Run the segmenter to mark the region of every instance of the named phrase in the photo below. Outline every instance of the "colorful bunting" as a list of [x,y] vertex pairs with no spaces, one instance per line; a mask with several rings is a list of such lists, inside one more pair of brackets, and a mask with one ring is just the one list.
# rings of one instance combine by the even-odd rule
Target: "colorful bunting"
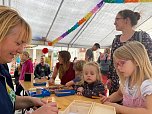
[[142,2],[152,2],[152,0],[104,0],[105,3],[129,3]]
[[48,45],[51,46],[53,45],[62,39],[70,33],[76,29],[81,25],[87,21],[92,15],[96,13],[99,9],[100,8],[102,7],[104,2],[102,1],[104,0],[101,0],[100,3],[97,4],[95,8],[93,8],[90,12],[85,15],[87,16],[85,16],[81,19],[72,27],[67,31],[64,33],[59,37],[55,39],[51,42],[48,42]]
[[89,18],[91,18],[92,15],[96,13],[99,9],[100,8],[102,7],[104,3],[128,3],[143,2],[152,2],[152,0],[101,0],[94,8],[81,19],[72,27],[67,31],[57,38],[52,41],[53,42],[48,42],[48,45],[51,46],[53,45],[62,39],[70,33],[76,29],[81,25],[86,22]]

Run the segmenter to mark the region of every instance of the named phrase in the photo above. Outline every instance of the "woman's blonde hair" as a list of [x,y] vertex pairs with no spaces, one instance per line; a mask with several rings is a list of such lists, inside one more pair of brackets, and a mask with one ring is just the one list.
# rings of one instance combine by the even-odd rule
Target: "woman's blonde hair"
[[[136,66],[137,66],[135,71],[131,77],[131,81],[134,83],[136,83],[140,86],[145,79],[149,79],[152,78],[152,66],[146,50],[144,45],[141,43],[137,41],[130,41],[132,42],[127,42],[126,44],[115,50],[115,51],[113,55],[114,62],[115,64],[115,59],[131,60]],[[117,67],[116,69],[117,73],[119,76],[122,83],[123,84],[124,84],[125,80],[124,76],[117,70]]]
[[9,34],[9,33],[15,26],[20,25],[21,25],[21,29],[20,36],[18,40],[23,42],[26,43],[30,43],[31,39],[31,30],[29,25],[18,13],[18,12],[13,9],[9,8],[11,7],[4,6],[0,6],[0,25],[1,23],[0,30],[0,43],[5,37],[5,36]]
[[[95,67],[96,69],[96,75],[97,73],[96,77],[97,81],[101,81],[100,73],[100,69],[98,63],[96,62],[86,62],[88,63],[84,64],[83,68],[83,72],[84,72],[86,67],[91,66]],[[84,74],[83,73],[83,75],[84,75]],[[84,81],[83,80],[83,82],[84,82]]]

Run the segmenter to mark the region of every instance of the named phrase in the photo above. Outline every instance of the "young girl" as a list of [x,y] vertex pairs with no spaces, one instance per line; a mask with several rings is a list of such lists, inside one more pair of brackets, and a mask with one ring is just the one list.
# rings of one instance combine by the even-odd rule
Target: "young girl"
[[100,70],[98,64],[94,62],[89,62],[85,64],[83,68],[83,76],[84,80],[83,78],[84,81],[82,85],[82,86],[77,89],[78,92],[76,93],[79,95],[81,95],[92,98],[95,96],[99,96],[99,94],[105,95],[104,94],[104,86],[101,82],[100,74]]
[[66,83],[65,85],[68,87],[75,85],[81,85],[82,83],[83,69],[83,67],[86,62],[87,61],[82,60],[78,60],[74,63],[74,67],[73,65],[75,72],[75,79],[72,80]]
[[[120,85],[119,90],[107,98],[106,97],[101,95],[101,99],[100,99],[102,103],[106,103],[106,104],[114,106],[116,108],[116,112],[118,113],[127,114],[152,114],[152,67],[146,50],[144,45],[139,42],[135,41],[127,43],[125,45],[117,49],[114,53],[113,60],[114,58],[114,65],[118,74],[120,78]],[[112,102],[116,102],[123,99],[123,106]]]

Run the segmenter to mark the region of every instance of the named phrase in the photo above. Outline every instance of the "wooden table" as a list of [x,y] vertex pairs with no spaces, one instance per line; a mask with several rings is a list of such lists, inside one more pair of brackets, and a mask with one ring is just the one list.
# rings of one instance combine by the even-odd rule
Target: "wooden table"
[[[65,110],[71,103],[72,102],[74,101],[72,100],[77,100],[90,101],[99,103],[100,102],[99,99],[93,99],[82,96],[77,95],[73,95],[69,96],[59,97],[55,96],[55,94],[51,94],[51,95],[52,96],[43,98],[46,100],[51,97],[54,97],[56,100],[57,104],[61,111]],[[30,82],[20,81],[20,83],[24,89],[26,91],[30,89],[31,88],[35,88],[33,87],[37,88],[36,87],[32,85],[34,84]],[[45,88],[47,86],[40,86]]]

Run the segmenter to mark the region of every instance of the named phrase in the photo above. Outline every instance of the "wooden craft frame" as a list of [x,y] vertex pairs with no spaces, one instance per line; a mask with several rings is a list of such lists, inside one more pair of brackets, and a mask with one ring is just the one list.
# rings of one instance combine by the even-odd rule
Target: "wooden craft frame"
[[105,105],[98,103],[87,101],[74,100],[64,111],[59,112],[59,114],[116,114],[115,108],[111,106]]

